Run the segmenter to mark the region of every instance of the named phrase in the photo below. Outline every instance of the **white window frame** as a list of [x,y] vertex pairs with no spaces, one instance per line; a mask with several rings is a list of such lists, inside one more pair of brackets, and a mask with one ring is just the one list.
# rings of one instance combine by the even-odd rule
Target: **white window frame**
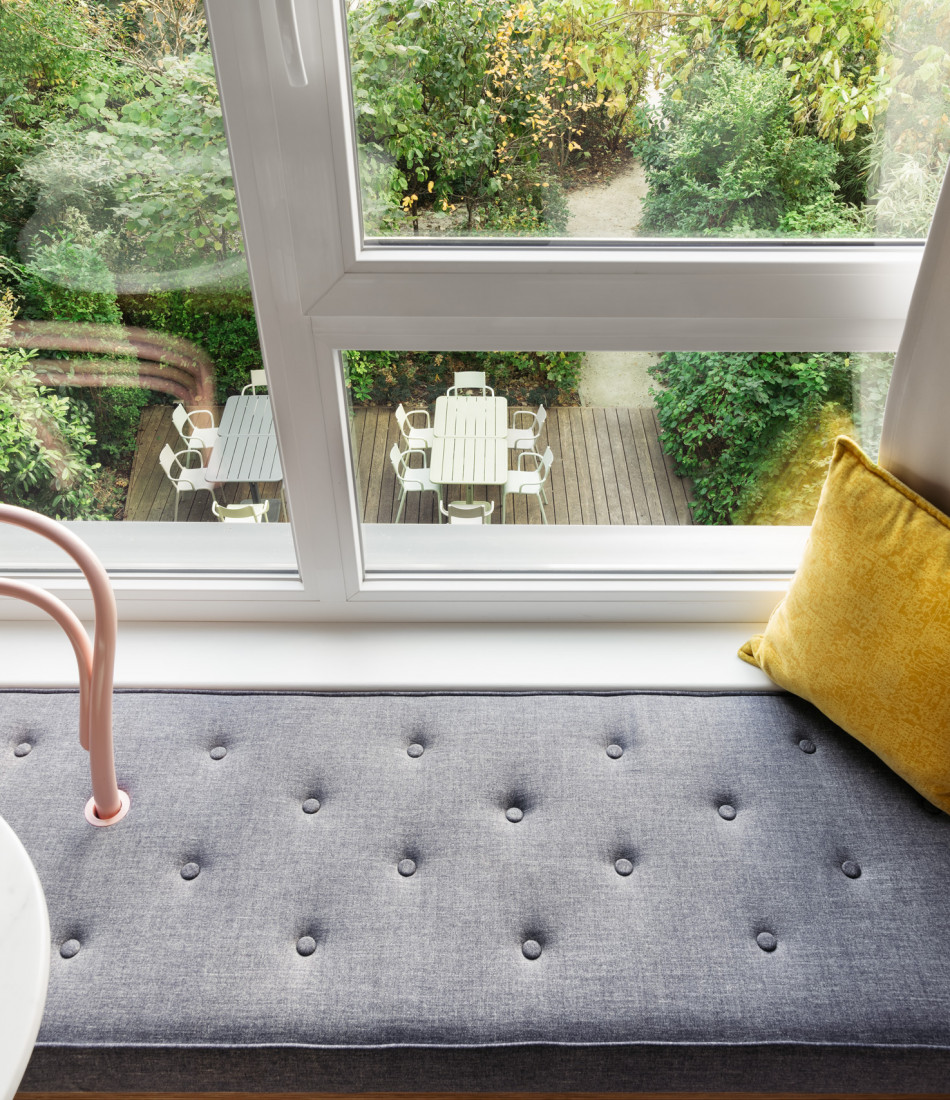
[[[358,524],[339,349],[450,350],[688,350],[895,351],[923,252],[919,243],[687,245],[544,242],[522,245],[362,244],[353,123],[348,91],[343,0],[295,0],[306,87],[293,87],[287,78],[275,0],[206,0],[255,301],[294,523],[268,531],[264,550],[233,538],[234,528],[131,530],[136,524],[83,525],[84,533],[114,569],[121,613],[125,618],[347,621],[761,621],[780,598],[798,561],[807,528],[576,527],[456,529]],[[3,557],[85,608],[77,581],[35,559],[5,552]],[[149,567],[160,544],[164,561],[181,566],[170,574]],[[217,563],[211,576],[194,567],[202,559]],[[286,573],[296,556],[299,578]]]

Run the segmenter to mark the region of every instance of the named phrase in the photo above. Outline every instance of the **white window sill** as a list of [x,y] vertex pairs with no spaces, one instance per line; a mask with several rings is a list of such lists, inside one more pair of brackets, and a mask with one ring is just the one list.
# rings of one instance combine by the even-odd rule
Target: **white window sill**
[[[737,658],[736,649],[763,626],[755,623],[605,624],[375,624],[371,625],[134,622],[120,624],[115,686],[141,688],[315,690],[611,690],[634,689],[765,690],[775,687],[763,673]],[[0,622],[0,688],[42,688],[76,686],[76,669],[71,648],[57,625],[40,621]]]

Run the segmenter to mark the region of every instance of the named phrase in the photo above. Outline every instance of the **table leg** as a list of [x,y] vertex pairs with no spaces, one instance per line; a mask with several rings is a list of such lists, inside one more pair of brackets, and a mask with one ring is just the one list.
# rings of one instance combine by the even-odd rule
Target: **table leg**
[[466,503],[470,504],[474,503],[474,485],[466,485]]
[[249,485],[252,502],[256,504],[260,502],[259,487],[257,482],[250,482]]

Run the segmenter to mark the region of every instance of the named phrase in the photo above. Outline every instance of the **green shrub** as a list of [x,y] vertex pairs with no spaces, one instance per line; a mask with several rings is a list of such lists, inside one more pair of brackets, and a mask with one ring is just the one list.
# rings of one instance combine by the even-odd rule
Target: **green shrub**
[[498,396],[505,396],[512,405],[567,404],[575,402],[582,354],[572,352],[437,352],[348,351],[345,356],[346,383],[354,403],[390,405],[406,402],[422,405],[430,404],[452,384],[454,371],[479,370],[486,372],[486,380]]
[[25,315],[32,318],[101,324],[121,324],[122,318],[116,298],[115,279],[94,244],[81,243],[68,233],[54,237],[44,234],[44,242],[34,249],[26,265],[27,275],[21,286]]
[[[37,383],[30,361],[35,354],[21,349],[9,350],[0,347],[0,500],[62,519],[98,518],[95,497],[98,465],[90,460],[95,441],[91,428],[91,416],[86,408]],[[12,319],[12,296],[8,293],[0,299],[0,333],[5,334]]]
[[[34,252],[21,285],[27,315],[37,319],[101,325],[119,325],[123,322],[112,272],[100,254],[101,239],[88,235],[95,243],[82,243],[68,233],[58,237],[48,237]],[[85,404],[91,413],[95,438],[94,455],[101,462],[119,462],[134,450],[141,410],[150,400],[149,392],[129,387],[111,386],[107,387],[66,387],[62,392],[73,401]],[[85,357],[80,353],[52,353],[78,363]]]
[[215,364],[216,400],[221,403],[248,383],[251,370],[264,368],[253,304],[246,287],[203,290],[178,290],[139,296],[122,296],[121,303],[127,324],[153,329],[189,340],[206,352]]
[[777,68],[756,68],[726,53],[695,70],[689,80],[663,95],[661,114],[653,119],[649,136],[634,147],[644,164],[651,189],[644,201],[642,232],[673,236],[734,235],[751,236],[801,232],[808,222],[808,211],[818,220],[817,231],[850,226],[845,209],[836,222],[828,213],[838,187],[834,177],[840,156],[832,146],[812,136],[793,133],[789,79]]
[[649,371],[664,387],[654,392],[663,448],[673,458],[677,474],[694,480],[694,518],[699,524],[727,524],[753,491],[757,479],[769,467],[785,433],[831,400],[850,408],[851,382],[848,357],[837,354],[768,353],[667,353]]

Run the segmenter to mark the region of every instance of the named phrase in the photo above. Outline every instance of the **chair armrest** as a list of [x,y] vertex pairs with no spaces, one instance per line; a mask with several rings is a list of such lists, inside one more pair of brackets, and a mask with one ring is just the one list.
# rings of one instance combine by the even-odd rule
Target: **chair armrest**
[[424,418],[424,425],[427,429],[430,425],[430,417],[429,412],[425,409],[415,409],[408,411],[406,415],[407,421],[411,421],[411,419],[414,415],[421,414]]
[[517,468],[519,471],[524,469],[521,464],[523,458],[531,458],[535,460],[534,470],[537,471],[542,467],[543,463],[542,456],[536,452],[532,451],[521,451],[517,457]]
[[197,429],[198,427],[193,418],[200,414],[207,415],[209,419],[209,427],[215,427],[214,418],[210,410],[204,409],[196,409],[186,415],[186,421],[193,429]]

